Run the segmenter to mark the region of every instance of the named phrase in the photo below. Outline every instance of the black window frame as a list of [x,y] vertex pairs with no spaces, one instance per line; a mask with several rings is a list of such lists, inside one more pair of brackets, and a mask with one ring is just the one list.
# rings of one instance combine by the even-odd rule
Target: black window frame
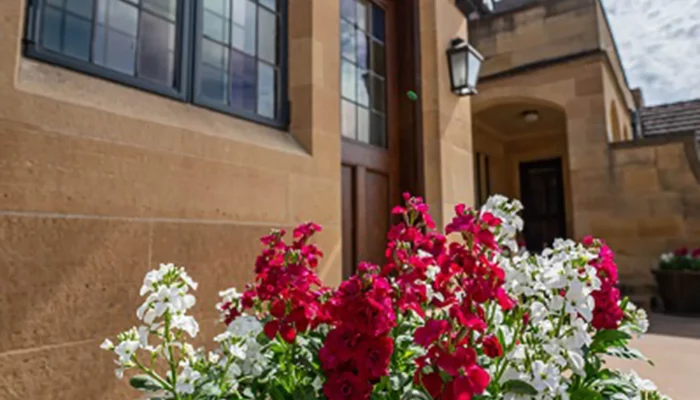
[[[288,81],[288,0],[278,0],[279,14],[278,39],[279,75],[276,90],[276,118],[267,118],[256,113],[229,106],[224,107],[213,102],[203,101],[195,95],[195,84],[197,66],[201,59],[201,52],[197,49],[203,35],[199,26],[203,5],[201,1],[182,0],[178,2],[176,30],[175,83],[172,87],[141,77],[128,75],[94,63],[90,61],[85,61],[44,48],[40,45],[42,13],[46,0],[26,0],[27,11],[23,42],[23,53],[26,57],[80,73],[169,98],[282,130],[287,130],[290,123],[290,109]],[[96,0],[94,0],[93,11],[96,7]]]

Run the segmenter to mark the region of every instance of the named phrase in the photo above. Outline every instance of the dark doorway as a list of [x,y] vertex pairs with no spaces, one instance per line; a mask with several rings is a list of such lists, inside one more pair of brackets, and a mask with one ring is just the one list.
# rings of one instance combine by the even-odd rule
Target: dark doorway
[[562,162],[561,158],[521,163],[519,164],[521,198],[524,208],[523,218],[525,223],[524,235],[527,249],[532,252],[538,252],[552,243],[555,238],[566,237],[566,221],[562,167]]

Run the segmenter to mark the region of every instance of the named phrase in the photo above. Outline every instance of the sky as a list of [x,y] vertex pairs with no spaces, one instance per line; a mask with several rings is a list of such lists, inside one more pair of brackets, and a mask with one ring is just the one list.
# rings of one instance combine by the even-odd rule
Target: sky
[[641,87],[646,105],[654,105],[700,98],[700,0],[604,0],[603,1],[631,88]]

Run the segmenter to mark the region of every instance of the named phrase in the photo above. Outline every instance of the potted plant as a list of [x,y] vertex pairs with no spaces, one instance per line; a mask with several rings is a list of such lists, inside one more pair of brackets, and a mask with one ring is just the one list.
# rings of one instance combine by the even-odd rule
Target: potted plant
[[523,228],[520,203],[501,196],[492,196],[480,211],[459,204],[444,233],[461,235],[462,241],[449,241],[435,226],[422,199],[405,195],[406,203],[392,211],[402,219],[389,231],[384,264],[359,263],[357,273],[334,289],[325,285],[316,272],[322,253],[311,240],[321,227],[313,223],[302,224],[293,231],[291,243],[280,229],[261,239],[264,247],[255,263],[255,279],[242,294],[231,288],[220,293],[221,301],[217,306],[224,324],[212,351],[197,349],[187,342],[199,333],[199,325],[190,312],[195,303],[196,284],[182,267],[167,263],[147,274],[140,292],[145,300],[136,313],[141,325],[119,334],[115,343],[108,339],[100,346],[116,355],[117,377],[127,374],[133,387],[144,392],[148,399],[203,400],[498,400],[570,400],[621,399],[667,400],[652,383],[636,375],[606,367],[608,357],[645,359],[641,353],[629,347],[632,337],[641,335],[649,328],[645,312],[620,295],[614,254],[604,242],[587,236],[581,243],[559,239],[541,254],[529,254],[518,246],[515,237]]
[[664,308],[668,313],[700,314],[700,248],[690,252],[687,248],[683,247],[672,252],[666,253],[660,257],[659,268],[653,271],[656,279],[659,294],[663,302]]

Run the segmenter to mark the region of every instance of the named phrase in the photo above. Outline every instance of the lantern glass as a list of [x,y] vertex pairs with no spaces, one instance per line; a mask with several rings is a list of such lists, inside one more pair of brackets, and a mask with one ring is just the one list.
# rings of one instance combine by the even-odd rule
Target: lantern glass
[[450,65],[453,90],[458,90],[467,86],[468,82],[467,70],[468,66],[467,61],[467,55],[466,48],[461,48],[450,53]]
[[471,89],[475,88],[477,83],[480,69],[482,61],[478,54],[473,51],[469,51],[468,56],[467,80],[467,84]]

